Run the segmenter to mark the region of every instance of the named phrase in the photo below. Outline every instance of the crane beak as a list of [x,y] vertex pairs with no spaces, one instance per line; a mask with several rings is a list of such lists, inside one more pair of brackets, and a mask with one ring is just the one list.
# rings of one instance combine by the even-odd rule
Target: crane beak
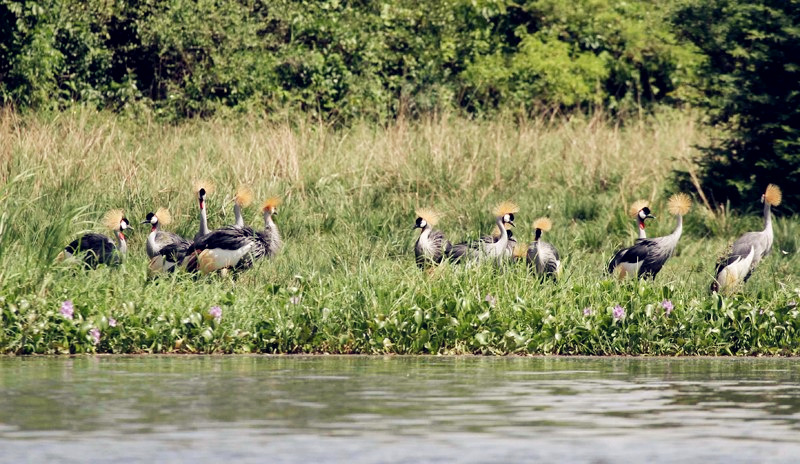
[[150,224],[150,221],[146,220],[145,220],[140,223],[141,224]]
[[654,215],[650,214],[649,214],[645,216],[647,217],[645,218],[656,219],[656,217]]
[[514,227],[515,227],[515,225],[513,221],[514,220],[509,220],[508,223],[509,224]]

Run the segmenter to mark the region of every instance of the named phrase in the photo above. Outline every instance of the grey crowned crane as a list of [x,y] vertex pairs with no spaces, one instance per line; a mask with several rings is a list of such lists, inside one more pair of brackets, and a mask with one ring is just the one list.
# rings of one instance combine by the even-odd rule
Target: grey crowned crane
[[561,265],[559,253],[553,245],[545,241],[541,240],[542,232],[546,232],[550,230],[552,226],[552,222],[549,218],[543,217],[535,220],[533,226],[535,230],[535,238],[528,248],[526,257],[528,265],[537,275],[550,277],[555,280],[561,273]]
[[242,213],[242,208],[245,208],[251,204],[253,196],[252,191],[246,187],[240,187],[237,191],[234,198],[234,209],[235,221],[234,225],[241,228],[245,226],[244,219]]
[[195,190],[197,193],[200,211],[200,224],[198,233],[195,235],[193,240],[196,241],[201,237],[209,233],[207,218],[206,201],[206,196],[212,193],[214,189],[214,184],[206,180],[201,180],[196,185]]
[[127,252],[127,243],[124,233],[130,226],[129,221],[125,218],[122,210],[110,210],[105,216],[103,221],[104,225],[113,231],[116,239],[116,244],[106,236],[98,233],[88,233],[69,243],[61,253],[57,256],[56,261],[62,261],[69,260],[74,256],[80,255],[85,266],[93,269],[102,264],[113,266],[120,265],[122,255]]
[[184,238],[174,233],[161,230],[161,225],[169,225],[171,222],[171,216],[167,208],[159,208],[155,213],[149,212],[142,224],[150,224],[151,230],[147,237],[146,246],[146,251],[149,258],[153,258],[158,255],[161,249],[167,245],[176,244],[180,244],[187,247],[191,243]]
[[780,188],[776,185],[770,183],[760,200],[764,203],[763,213],[765,226],[762,231],[746,233],[734,242],[726,256],[722,257],[717,263],[715,271],[715,278],[711,285],[710,291],[715,292],[735,289],[738,285],[747,281],[758,264],[771,250],[773,242],[773,232],[771,214],[771,207],[776,207],[781,203],[782,195]]
[[646,234],[645,227],[646,229],[645,219],[655,219],[655,216],[652,215],[649,206],[649,202],[646,200],[636,200],[631,206],[629,210],[630,216],[635,217],[637,222],[638,234],[638,238],[641,239],[646,238]]
[[615,254],[608,266],[608,272],[612,274],[616,273],[621,279],[628,275],[635,275],[639,277],[649,277],[654,279],[668,259],[673,255],[682,232],[682,218],[689,210],[691,206],[691,201],[688,195],[680,193],[671,197],[668,203],[668,211],[677,217],[676,227],[672,233],[664,237],[637,239],[632,247],[620,250]]
[[271,258],[279,251],[282,245],[280,234],[273,220],[273,216],[277,214],[278,198],[271,198],[266,201],[262,208],[265,226],[264,231],[255,231],[249,227],[227,226],[209,233],[195,241],[188,251],[186,269],[193,272],[199,271],[206,274],[219,270],[228,268],[239,270],[251,267],[255,260],[266,256]]
[[421,232],[414,246],[415,259],[417,266],[421,269],[425,269],[428,265],[435,264],[440,264],[446,252],[451,247],[451,243],[447,240],[442,232],[433,228],[438,223],[440,216],[437,212],[429,209],[420,208],[415,211],[417,217],[415,222],[414,229],[420,228]]
[[500,234],[496,240],[491,236],[486,236],[476,241],[457,244],[452,246],[446,254],[448,258],[456,262],[467,261],[478,261],[488,258],[494,258],[500,263],[505,256],[508,244],[508,236],[506,224],[514,225],[514,214],[518,212],[518,206],[511,202],[506,201],[498,205],[492,212],[495,218],[495,222]]

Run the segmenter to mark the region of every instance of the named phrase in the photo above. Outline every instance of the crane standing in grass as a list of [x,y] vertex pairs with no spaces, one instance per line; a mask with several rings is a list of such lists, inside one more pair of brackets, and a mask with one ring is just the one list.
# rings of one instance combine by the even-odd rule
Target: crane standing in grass
[[535,230],[535,238],[528,248],[526,257],[528,265],[537,275],[550,277],[555,280],[560,274],[561,270],[561,264],[559,254],[556,248],[551,244],[541,239],[542,232],[546,232],[550,230],[552,226],[552,222],[549,218],[543,217],[535,220],[533,226]]
[[161,230],[161,225],[169,225],[171,222],[171,216],[169,212],[166,208],[159,208],[155,213],[151,212],[147,214],[146,218],[141,224],[151,224],[151,231],[147,238],[146,245],[146,250],[148,257],[152,259],[159,254],[160,250],[166,246],[173,244],[188,247],[190,242],[182,237],[174,233]]
[[253,196],[252,191],[246,187],[240,187],[237,191],[234,198],[234,204],[235,226],[240,228],[245,227],[244,219],[242,213],[242,208],[245,208],[251,204]]
[[781,203],[782,195],[780,188],[776,185],[770,183],[760,200],[764,203],[763,213],[764,217],[764,230],[757,232],[747,232],[734,242],[726,256],[722,257],[717,263],[715,271],[715,278],[711,285],[710,290],[715,293],[721,290],[732,289],[748,280],[756,266],[771,250],[773,242],[773,233],[771,213],[771,207],[776,207]]
[[451,245],[442,232],[433,228],[438,222],[440,215],[435,211],[428,209],[418,209],[416,212],[417,217],[414,228],[418,228],[422,229],[414,248],[416,264],[423,270],[428,264],[440,264],[446,252],[450,249]]
[[229,268],[236,270],[246,269],[252,266],[254,261],[265,256],[270,258],[275,256],[282,246],[282,241],[276,225],[273,220],[273,216],[277,214],[278,198],[271,198],[266,201],[262,208],[264,217],[265,227],[263,231],[255,231],[249,227],[228,226],[214,231],[196,240],[188,250],[186,267],[188,271],[194,272],[199,271],[205,274],[218,270]]
[[511,202],[507,201],[499,204],[492,212],[495,217],[496,225],[500,232],[500,234],[497,240],[490,236],[484,237],[479,240],[472,242],[465,242],[452,246],[446,254],[448,258],[458,262],[463,260],[474,261],[479,261],[486,258],[495,258],[499,263],[506,254],[508,242],[508,236],[506,224],[514,225],[514,215],[519,209],[517,205]]
[[130,225],[129,221],[124,216],[122,210],[112,210],[105,214],[103,224],[114,232],[117,243],[113,243],[107,236],[96,233],[88,233],[69,243],[56,259],[58,262],[70,259],[73,255],[82,254],[82,260],[85,266],[93,269],[102,264],[113,266],[119,265],[121,261],[121,256],[127,252],[127,243],[124,231],[128,229]]
[[668,259],[673,255],[682,232],[683,217],[689,210],[691,206],[691,201],[688,195],[681,193],[671,196],[668,204],[668,208],[671,214],[677,216],[676,227],[672,233],[664,237],[637,239],[632,247],[620,250],[614,256],[608,266],[608,273],[617,273],[620,278],[630,275],[649,277],[654,279]]
[[200,221],[198,233],[195,235],[193,240],[196,241],[201,237],[209,233],[210,231],[208,227],[206,204],[206,196],[214,191],[214,184],[206,180],[201,180],[196,185],[195,190],[197,193],[200,211]]

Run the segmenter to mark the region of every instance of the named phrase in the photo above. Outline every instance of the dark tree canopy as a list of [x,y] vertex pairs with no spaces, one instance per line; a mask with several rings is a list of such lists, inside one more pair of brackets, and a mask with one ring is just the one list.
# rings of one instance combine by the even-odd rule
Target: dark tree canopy
[[693,42],[707,57],[701,67],[699,84],[702,91],[699,104],[707,109],[710,122],[721,130],[721,136],[704,148],[700,162],[703,186],[718,204],[729,200],[733,206],[750,206],[758,199],[768,183],[776,183],[784,189],[784,207],[796,211],[800,205],[800,88],[800,0],[693,0],[675,12],[674,22],[679,35]]

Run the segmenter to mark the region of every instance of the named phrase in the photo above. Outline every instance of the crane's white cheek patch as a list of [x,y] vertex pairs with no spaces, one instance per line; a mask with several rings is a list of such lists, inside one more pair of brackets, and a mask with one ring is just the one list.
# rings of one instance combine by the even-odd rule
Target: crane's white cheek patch
[[208,273],[221,269],[235,266],[243,256],[250,252],[253,244],[249,244],[241,248],[233,250],[229,250],[216,248],[204,250],[200,253],[198,261],[201,272]]

